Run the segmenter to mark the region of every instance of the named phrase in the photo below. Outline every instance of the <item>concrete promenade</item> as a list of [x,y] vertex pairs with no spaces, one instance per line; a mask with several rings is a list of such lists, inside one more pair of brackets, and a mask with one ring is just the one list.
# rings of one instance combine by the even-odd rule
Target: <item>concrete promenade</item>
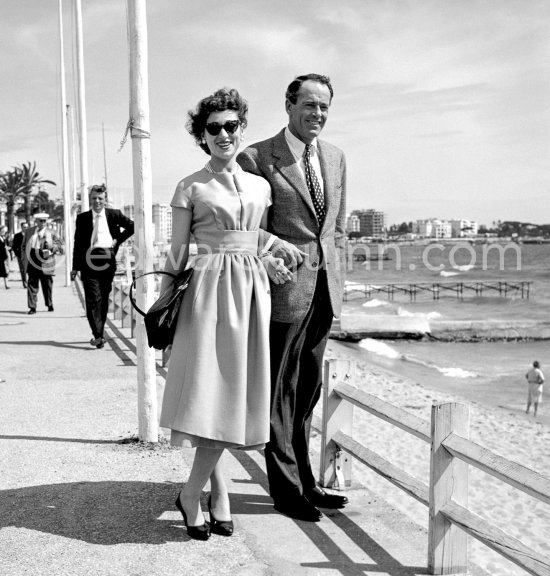
[[[274,511],[268,494],[263,456],[260,452],[227,452],[225,459],[236,533],[230,539],[214,535],[208,542],[190,541],[174,501],[192,463],[192,450],[170,448],[167,444],[145,445],[134,442],[137,433],[136,352],[126,330],[110,320],[106,348],[98,350],[89,346],[90,333],[76,286],[65,287],[61,270],[54,283],[54,312],[46,312],[41,293],[37,315],[27,316],[26,293],[14,273],[9,292],[0,287],[0,380],[0,451],[0,576],[76,576],[267,575],[372,575],[413,576],[426,573],[427,533],[361,485],[349,490],[350,505],[343,511],[329,511],[319,524],[294,521]],[[158,366],[159,399],[164,385],[164,371]],[[318,452],[318,437],[311,447]]]

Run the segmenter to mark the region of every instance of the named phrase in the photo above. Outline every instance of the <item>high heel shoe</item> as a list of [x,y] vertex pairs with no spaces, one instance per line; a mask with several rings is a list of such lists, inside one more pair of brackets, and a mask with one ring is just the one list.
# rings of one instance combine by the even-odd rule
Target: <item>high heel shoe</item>
[[194,526],[189,526],[187,519],[187,516],[180,501],[180,495],[178,495],[175,504],[178,509],[181,513],[190,538],[204,541],[209,539],[210,535],[210,528],[206,520],[202,525]]
[[232,536],[234,529],[234,525],[232,520],[226,521],[220,521],[215,518],[212,511],[211,504],[211,493],[208,499],[208,508],[210,519],[211,530],[212,532],[222,536]]

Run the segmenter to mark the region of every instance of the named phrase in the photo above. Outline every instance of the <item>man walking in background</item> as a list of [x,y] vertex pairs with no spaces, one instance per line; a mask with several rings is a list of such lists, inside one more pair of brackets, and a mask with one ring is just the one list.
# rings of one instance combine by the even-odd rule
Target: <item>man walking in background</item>
[[27,287],[26,277],[22,253],[22,247],[24,235],[25,232],[28,227],[28,223],[25,221],[20,223],[20,231],[16,233],[13,237],[11,249],[17,260],[24,289]]
[[283,257],[287,266],[296,268],[294,281],[271,285],[272,309],[270,335],[272,382],[271,435],[266,450],[266,462],[270,492],[277,510],[291,517],[308,521],[317,521],[323,516],[318,508],[341,508],[348,502],[346,497],[326,493],[318,486],[312,471],[309,456],[309,438],[312,414],[321,392],[323,357],[333,318],[340,314],[345,276],[345,225],[346,167],[343,151],[318,138],[326,122],[334,91],[328,77],[315,74],[297,77],[287,88],[285,105],[288,116],[288,126],[272,138],[252,145],[239,154],[238,160],[244,170],[265,177],[271,185],[273,203],[269,214],[268,231],[279,237],[271,250],[275,255]]
[[76,219],[71,277],[73,281],[80,272],[84,288],[87,317],[93,336],[89,343],[97,348],[101,348],[105,345],[104,330],[108,309],[109,297],[116,268],[116,254],[121,244],[134,233],[134,223],[119,210],[107,208],[107,191],[104,185],[90,187],[90,203],[91,209],[78,215]]
[[24,270],[27,276],[27,284],[28,314],[36,314],[38,292],[40,283],[46,306],[50,312],[54,311],[53,300],[53,278],[56,266],[55,254],[60,251],[61,243],[57,235],[46,226],[50,214],[44,213],[38,213],[34,215],[35,226],[25,229],[21,250]]

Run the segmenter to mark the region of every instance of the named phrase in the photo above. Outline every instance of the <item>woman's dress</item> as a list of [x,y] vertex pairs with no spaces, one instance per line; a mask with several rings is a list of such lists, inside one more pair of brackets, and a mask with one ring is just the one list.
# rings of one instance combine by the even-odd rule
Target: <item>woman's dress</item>
[[258,232],[264,210],[271,204],[270,186],[264,179],[237,169],[235,173],[211,173],[205,168],[187,178],[178,187],[171,204],[173,208],[192,210],[191,230],[197,246],[193,276],[182,303],[168,367],[160,425],[172,430],[172,444],[181,445],[188,439],[192,446],[261,448],[269,439],[270,390],[269,325],[271,306],[267,273],[258,258]]
[[7,245],[5,239],[0,237],[0,277],[7,278],[9,275],[9,257],[7,249]]

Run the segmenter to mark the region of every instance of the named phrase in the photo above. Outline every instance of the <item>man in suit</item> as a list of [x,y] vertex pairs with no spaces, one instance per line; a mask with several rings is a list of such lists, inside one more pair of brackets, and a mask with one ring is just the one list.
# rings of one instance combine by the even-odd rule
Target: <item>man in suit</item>
[[29,310],[28,314],[36,314],[39,285],[41,286],[46,306],[50,312],[54,311],[52,294],[53,290],[53,278],[56,266],[55,254],[60,251],[61,243],[57,235],[46,226],[50,214],[37,212],[34,216],[35,226],[25,229],[21,250],[23,265],[27,278],[27,297]]
[[12,244],[11,248],[13,253],[16,256],[20,272],[22,282],[25,289],[27,287],[25,270],[24,265],[22,253],[22,247],[25,230],[28,228],[28,223],[25,221],[20,224],[21,230],[13,236]]
[[71,278],[74,280],[80,271],[84,288],[87,317],[93,336],[89,343],[97,348],[101,348],[105,345],[104,330],[108,309],[109,295],[116,270],[116,254],[121,244],[134,233],[134,223],[119,210],[106,207],[107,199],[107,191],[104,185],[90,187],[90,210],[79,214],[76,220]]
[[270,334],[272,385],[271,437],[266,449],[266,462],[270,492],[277,510],[291,517],[316,522],[323,516],[318,508],[341,508],[348,502],[346,497],[327,493],[317,485],[309,460],[309,437],[312,413],[321,393],[323,356],[333,317],[340,314],[345,276],[345,216],[346,167],[343,151],[318,138],[326,122],[334,91],[328,77],[315,74],[296,77],[287,89],[285,106],[289,121],[287,127],[273,137],[250,146],[239,155],[238,160],[243,169],[266,178],[271,185],[273,202],[268,219],[268,231],[278,237],[272,248],[274,255],[283,257],[287,266],[295,269],[294,280],[281,284],[271,284],[272,312]]

